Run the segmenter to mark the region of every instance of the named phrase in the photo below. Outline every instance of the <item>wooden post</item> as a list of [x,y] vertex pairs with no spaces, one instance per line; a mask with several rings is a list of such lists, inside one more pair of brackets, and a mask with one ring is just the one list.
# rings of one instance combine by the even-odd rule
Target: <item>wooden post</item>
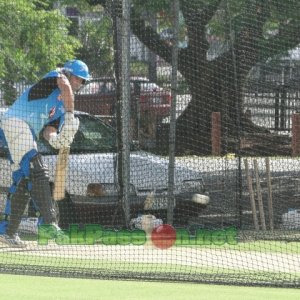
[[260,215],[260,219],[262,228],[265,232],[266,228],[265,217],[263,203],[262,195],[261,190],[259,172],[258,167],[258,163],[256,159],[253,160],[254,166],[255,176],[256,180],[257,194],[258,202],[258,206]]
[[266,172],[268,191],[268,204],[269,218],[269,222],[270,230],[273,231],[274,229],[273,212],[273,205],[272,188],[271,178],[270,169],[270,162],[269,157],[266,157],[265,160],[266,168]]
[[300,154],[300,114],[298,113],[294,113],[292,116],[292,156],[299,156]]
[[246,177],[248,186],[249,193],[250,199],[251,208],[252,212],[254,226],[256,231],[259,231],[259,227],[257,215],[256,206],[255,201],[253,188],[251,175],[250,175],[249,171],[249,167],[247,158],[244,159]]
[[212,151],[212,155],[221,155],[221,113],[219,112],[212,112],[211,119],[211,135]]

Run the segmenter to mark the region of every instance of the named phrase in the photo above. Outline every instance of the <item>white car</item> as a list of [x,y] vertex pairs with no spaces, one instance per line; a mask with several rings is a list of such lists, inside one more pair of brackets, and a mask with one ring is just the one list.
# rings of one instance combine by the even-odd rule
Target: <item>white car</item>
[[[80,126],[71,147],[66,188],[66,198],[59,202],[60,226],[65,227],[69,224],[83,224],[124,225],[124,218],[123,207],[120,200],[118,180],[118,153],[116,145],[116,130],[104,123],[101,119],[86,113],[75,112],[80,121]],[[130,209],[130,219],[134,218],[141,214],[148,213],[153,214],[166,222],[168,205],[168,159],[142,151],[132,149],[130,153],[130,184],[128,200]],[[181,225],[187,224],[189,218],[198,215],[206,206],[209,201],[209,197],[205,190],[201,173],[183,166],[176,166],[174,173],[174,224]],[[10,164],[6,157],[5,149],[0,147],[0,190],[2,194],[6,192],[11,183],[11,177]],[[39,140],[38,147],[49,167],[51,183],[53,181],[57,150],[54,150],[45,140]]]

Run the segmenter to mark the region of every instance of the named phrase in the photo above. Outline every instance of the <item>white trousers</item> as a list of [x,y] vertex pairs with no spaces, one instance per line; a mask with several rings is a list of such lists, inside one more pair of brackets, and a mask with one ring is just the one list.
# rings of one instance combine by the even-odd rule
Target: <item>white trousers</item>
[[8,118],[10,119],[5,119],[1,121],[1,128],[3,129],[8,146],[10,153],[12,159],[14,163],[12,166],[13,170],[17,170],[19,168],[19,164],[26,153],[33,149],[37,149],[37,145],[32,132],[28,124],[22,120],[15,118]]

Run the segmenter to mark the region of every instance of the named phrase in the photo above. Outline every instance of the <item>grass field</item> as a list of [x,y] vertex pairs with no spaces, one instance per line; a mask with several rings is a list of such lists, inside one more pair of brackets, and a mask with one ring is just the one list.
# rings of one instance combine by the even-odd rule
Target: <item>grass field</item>
[[264,288],[258,287],[243,287],[179,283],[134,281],[111,281],[80,279],[59,278],[31,276],[9,275],[0,274],[0,280],[1,290],[0,299],[44,300],[112,300],[116,299],[129,300],[160,300],[164,299],[181,300],[192,299],[219,300],[263,300],[267,299],[278,300],[294,300],[299,298],[300,291],[296,289]]
[[5,272],[32,275],[39,275],[58,274],[65,277],[114,278],[150,280],[150,279],[190,281],[206,283],[211,282],[241,284],[257,284],[261,285],[268,284],[283,286],[299,286],[300,278],[299,242],[259,241],[246,242],[235,245],[192,247],[173,247],[167,250],[163,250],[130,245],[126,246],[116,245],[112,246],[98,245],[58,245],[51,243],[46,246],[39,246],[33,241],[27,241],[27,249],[10,249],[4,247],[0,249],[0,272]]

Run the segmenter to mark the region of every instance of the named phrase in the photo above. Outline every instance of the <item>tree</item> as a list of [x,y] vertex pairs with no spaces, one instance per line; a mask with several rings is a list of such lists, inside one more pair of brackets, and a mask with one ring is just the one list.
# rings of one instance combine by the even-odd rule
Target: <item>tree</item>
[[[47,4],[47,1],[22,0],[22,1],[9,0],[0,2],[0,26],[1,30],[0,51],[0,81],[1,89],[4,91],[6,104],[10,104],[14,100],[16,95],[12,87],[14,83],[22,81],[28,82],[32,82],[58,64],[64,62],[68,59],[75,57],[76,50],[80,45],[79,41],[68,34],[68,27],[70,23],[58,10],[53,10]],[[48,4],[52,4],[53,1],[49,0]]]
[[79,38],[82,44],[82,46],[79,51],[81,58],[86,62],[90,69],[92,76],[95,77],[112,74],[113,57],[112,40],[113,36],[112,29],[111,19],[101,13],[100,19],[85,19],[80,28],[79,29]]
[[[284,53],[298,45],[300,41],[299,29],[300,25],[300,2],[296,0],[280,1],[282,0],[179,0],[181,12],[185,22],[185,30],[188,41],[188,47],[179,50],[179,58],[178,69],[185,79],[189,89],[192,99],[183,113],[177,120],[177,127],[176,138],[178,150],[206,154],[210,153],[210,132],[211,112],[221,110],[223,127],[232,136],[238,136],[240,127],[244,131],[259,130],[243,116],[243,89],[251,69],[259,63]],[[143,13],[145,9],[158,12],[168,20],[172,20],[171,0],[154,0],[150,1],[134,0],[131,13],[131,28],[133,33],[150,49],[171,64],[171,45],[162,41],[159,35],[143,17]],[[210,60],[207,55],[213,44],[213,38],[227,46]],[[90,4],[108,7],[112,1],[98,0],[87,0]]]
[[113,38],[112,19],[104,11],[103,7],[99,5],[91,5],[85,0],[61,0],[60,3],[61,7],[75,7],[79,12],[78,28],[77,28],[75,36],[80,40],[81,44],[78,54],[87,64],[93,77],[96,77],[104,75],[109,75],[113,72],[112,68],[113,64]]

